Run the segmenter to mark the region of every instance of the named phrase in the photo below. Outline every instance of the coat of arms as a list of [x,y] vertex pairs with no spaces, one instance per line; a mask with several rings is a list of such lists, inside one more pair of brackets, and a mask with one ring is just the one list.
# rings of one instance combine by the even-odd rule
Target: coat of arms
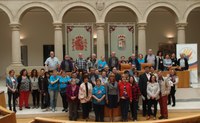
[[75,51],[73,50],[82,51],[84,50],[87,51],[87,39],[84,39],[84,37],[80,35],[79,35],[74,38],[76,39],[72,39],[72,50]]
[[126,39],[125,35],[119,35],[118,38],[118,47],[120,50],[124,50],[126,46]]

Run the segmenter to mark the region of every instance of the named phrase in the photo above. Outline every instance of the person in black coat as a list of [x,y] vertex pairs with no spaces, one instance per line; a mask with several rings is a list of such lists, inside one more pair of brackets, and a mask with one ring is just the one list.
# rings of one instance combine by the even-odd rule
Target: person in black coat
[[189,59],[185,58],[185,54],[181,53],[180,56],[180,57],[177,62],[177,64],[180,68],[178,69],[183,71],[184,70],[188,70],[189,67],[188,60]]
[[139,87],[141,92],[142,100],[143,115],[145,117],[147,113],[147,106],[148,102],[147,95],[147,83],[149,80],[151,75],[150,75],[149,71],[149,67],[147,66],[143,69],[145,69],[145,73],[141,74],[139,77]]
[[90,68],[89,77],[89,82],[92,84],[93,88],[96,84],[96,80],[99,78],[97,74],[95,74],[95,68]]
[[62,70],[66,72],[72,72],[73,70],[73,65],[72,61],[71,61],[69,56],[67,55],[65,55],[65,59],[61,62],[61,67],[60,65],[61,69]]
[[115,56],[116,54],[117,53],[113,52],[112,51],[111,56],[108,61],[108,65],[110,69],[111,72],[113,68],[116,67],[118,70],[119,68],[119,61],[117,57]]
[[135,55],[136,54],[132,54],[132,55],[128,62],[129,63],[135,66],[137,70],[141,70],[141,67]]
[[157,65],[156,70],[160,70],[163,71],[164,69],[163,61],[164,57],[163,59],[163,55],[162,51],[158,51],[157,54],[157,59],[156,57],[157,61]]
[[171,54],[172,66],[177,66],[177,59],[175,53],[173,53]]

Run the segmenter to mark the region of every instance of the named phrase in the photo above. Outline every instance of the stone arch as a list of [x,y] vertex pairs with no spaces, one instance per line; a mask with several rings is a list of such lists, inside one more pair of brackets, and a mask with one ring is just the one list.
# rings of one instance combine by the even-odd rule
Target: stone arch
[[183,18],[183,22],[187,22],[187,21],[189,15],[192,11],[193,10],[196,8],[200,7],[200,2],[196,3],[195,3],[189,6],[184,13]]
[[134,12],[136,14],[138,21],[140,21],[142,16],[140,11],[139,11],[137,7],[129,3],[125,2],[117,2],[113,3],[106,7],[104,11],[103,12],[102,16],[100,17],[102,17],[102,21],[106,22],[105,21],[107,15],[110,11],[111,10],[114,8],[119,7],[124,7],[128,8]]
[[64,6],[61,10],[59,15],[58,16],[58,21],[61,22],[62,22],[63,18],[65,13],[72,8],[77,7],[82,7],[88,9],[94,16],[97,22],[98,18],[99,18],[95,8],[89,4],[84,2],[73,2],[75,3],[68,4]]
[[57,16],[56,15],[55,11],[47,4],[40,2],[33,2],[26,4],[21,7],[17,13],[15,19],[16,22],[19,22],[21,17],[23,14],[23,13],[27,11],[28,9],[37,7],[42,8],[48,11],[50,14],[53,20],[53,22],[56,21]]
[[180,14],[178,10],[175,6],[170,3],[164,2],[158,2],[160,3],[155,3],[149,6],[146,10],[144,14],[143,20],[146,22],[147,22],[148,17],[150,13],[151,13],[153,9],[160,7],[164,7],[168,8],[174,12],[177,18],[177,21],[181,20],[180,19]]
[[0,9],[4,11],[8,17],[10,22],[13,20],[13,15],[10,9],[7,7],[1,4],[0,5]]

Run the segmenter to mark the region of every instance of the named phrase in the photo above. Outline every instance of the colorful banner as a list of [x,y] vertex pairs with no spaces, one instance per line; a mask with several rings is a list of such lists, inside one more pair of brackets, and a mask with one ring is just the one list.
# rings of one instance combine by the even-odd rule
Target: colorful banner
[[176,45],[177,53],[177,59],[181,58],[180,57],[180,54],[183,53],[185,54],[187,59],[188,59],[189,66],[190,76],[190,81],[193,85],[194,84],[198,83],[198,66],[197,59],[198,55],[197,44],[178,44]]
[[134,50],[135,44],[135,39],[134,41],[135,36],[134,35],[135,29],[135,25],[132,23],[123,24],[117,23],[109,23],[108,26],[108,43],[109,49],[108,47],[109,54],[108,54],[110,57],[110,53],[113,51],[116,52],[116,56],[118,57],[125,56],[127,60],[130,55],[135,52]]
[[66,24],[65,28],[66,32],[66,54],[68,54],[74,59],[76,59],[78,57],[78,53],[82,53],[84,58],[85,58],[89,57],[92,53],[93,49],[92,43],[93,41],[92,34],[93,28],[92,24],[86,24],[82,23],[84,24]]

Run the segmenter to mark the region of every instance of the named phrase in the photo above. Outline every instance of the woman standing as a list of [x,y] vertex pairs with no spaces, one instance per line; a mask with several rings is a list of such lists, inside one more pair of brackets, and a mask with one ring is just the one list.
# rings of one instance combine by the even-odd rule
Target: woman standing
[[178,82],[178,78],[176,74],[176,71],[175,70],[171,70],[170,73],[169,78],[170,76],[170,83],[171,89],[170,93],[168,97],[168,105],[172,104],[171,103],[171,99],[172,97],[172,102],[173,102],[172,106],[173,108],[176,104],[176,100],[175,95],[177,87]]
[[73,79],[71,79],[71,84],[67,86],[66,93],[69,106],[69,120],[72,120],[76,121],[78,117],[78,113],[77,110],[79,101],[78,98],[79,87],[80,86],[76,85],[76,79],[71,78]]
[[162,73],[160,70],[158,73],[158,82],[160,86],[160,97],[159,101],[160,107],[160,111],[161,117],[160,115],[159,119],[168,119],[168,113],[167,104],[168,96],[170,92],[170,88],[171,88],[169,84],[169,78],[167,77],[163,77]]
[[43,100],[42,98],[43,102],[42,101],[43,106],[42,109],[45,109],[42,111],[46,111],[49,110],[50,102],[50,96],[48,91],[48,87],[50,82],[50,73],[49,72],[45,72],[44,75],[44,81],[42,81],[41,86],[41,91],[40,89],[41,93],[42,97],[43,95]]
[[66,94],[66,89],[68,84],[71,79],[68,75],[67,76],[65,71],[62,71],[61,74],[59,81],[59,86],[60,84],[59,88],[60,86],[60,95],[62,99],[63,109],[62,111],[68,112],[68,104]]
[[50,76],[50,80],[48,88],[49,89],[50,99],[50,103],[52,110],[52,112],[55,112],[56,110],[57,99],[58,93],[59,87],[58,89],[59,78],[60,78],[57,74],[57,70],[53,70],[53,75]]
[[105,57],[103,56],[100,57],[102,58],[98,61],[97,66],[99,71],[102,71],[103,70],[106,65],[107,67],[107,64],[105,60]]
[[82,115],[84,120],[85,118],[86,122],[89,118],[89,114],[91,102],[92,92],[92,85],[93,84],[89,83],[88,75],[84,75],[83,78],[83,83],[80,85],[78,98],[79,98],[82,105],[82,112],[83,114]]
[[157,60],[157,65],[156,70],[159,70],[163,71],[164,70],[163,59],[163,54],[160,50],[159,52],[158,50],[156,58]]
[[164,69],[165,71],[169,70],[172,66],[172,61],[169,55],[170,54],[166,54],[164,61]]
[[[36,69],[33,69],[31,72],[31,78],[30,76],[31,86],[32,93],[33,103],[33,108],[39,108],[40,94],[39,90],[39,86],[38,81],[39,83],[38,77],[38,73]],[[37,105],[36,103],[37,101]]]
[[132,104],[132,91],[131,86],[129,82],[127,82],[127,78],[126,78],[125,74],[122,74],[122,81],[118,83],[119,89],[120,102],[121,110],[122,120],[123,122],[127,122],[128,120],[128,113],[130,101]]
[[115,121],[114,120],[113,114],[114,112],[114,108],[117,108],[119,100],[119,95],[118,84],[116,80],[115,79],[115,74],[112,73],[109,75],[108,82],[105,87],[106,87],[106,102],[109,109],[110,119],[111,122]]
[[9,111],[10,109],[12,112],[11,99],[13,103],[13,111],[16,112],[17,112],[16,109],[16,102],[15,104],[16,100],[18,91],[17,89],[18,83],[16,78],[15,77],[15,71],[14,70],[10,70],[9,73],[9,74],[6,78],[6,85],[8,90],[7,94],[8,92],[8,99]]
[[160,87],[158,83],[157,82],[155,74],[154,76],[153,74],[150,78],[150,80],[148,84],[147,85],[147,90],[148,106],[148,115],[147,120],[151,119],[150,118],[151,113],[151,109],[152,105],[154,106],[154,110],[153,114],[154,118],[153,117],[154,121],[156,119],[157,109],[157,105],[159,97],[160,89]]
[[96,85],[93,89],[92,93],[93,95],[92,94],[93,100],[93,105],[95,113],[95,122],[104,122],[104,112],[105,98],[106,90],[105,92],[105,88],[102,84],[101,86],[101,80],[99,79],[96,80]]
[[28,76],[28,73],[26,69],[22,69],[20,73],[20,75],[17,79],[18,83],[18,89],[20,93],[19,100],[19,109],[22,110],[23,104],[24,102],[25,104],[25,108],[30,109],[28,102],[30,92],[31,88],[31,84],[30,80]]

